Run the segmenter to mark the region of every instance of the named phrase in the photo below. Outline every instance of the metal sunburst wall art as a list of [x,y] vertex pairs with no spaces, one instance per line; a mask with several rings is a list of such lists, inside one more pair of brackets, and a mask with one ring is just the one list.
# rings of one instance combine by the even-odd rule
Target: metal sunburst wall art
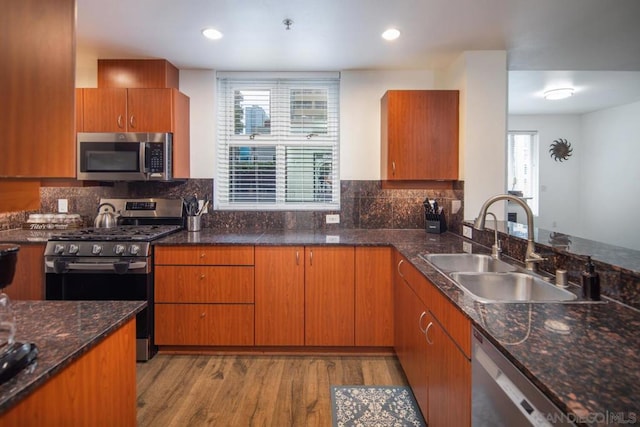
[[555,161],[559,161],[561,162],[568,159],[572,154],[573,149],[571,148],[571,144],[565,139],[561,138],[554,141],[551,145],[549,151],[551,156]]

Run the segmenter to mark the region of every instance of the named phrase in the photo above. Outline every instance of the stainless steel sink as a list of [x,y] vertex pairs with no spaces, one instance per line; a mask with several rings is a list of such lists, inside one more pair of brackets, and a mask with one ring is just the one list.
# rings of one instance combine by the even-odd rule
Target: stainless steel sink
[[477,300],[483,302],[497,302],[501,303],[514,302],[524,303],[533,302],[555,302],[572,301],[577,299],[576,295],[566,290],[562,289],[535,276],[528,274],[515,272],[495,273],[454,272],[449,275],[456,283],[471,294]]
[[431,263],[440,270],[445,273],[458,272],[505,272],[516,271],[517,268],[503,261],[495,259],[488,255],[480,254],[457,253],[453,254],[421,254],[420,257]]

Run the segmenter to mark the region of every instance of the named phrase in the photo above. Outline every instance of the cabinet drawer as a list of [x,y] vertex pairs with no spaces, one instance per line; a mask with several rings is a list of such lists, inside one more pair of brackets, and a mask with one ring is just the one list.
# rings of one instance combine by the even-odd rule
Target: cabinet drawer
[[254,250],[253,246],[160,246],[155,248],[155,265],[254,265]]
[[250,304],[155,304],[155,344],[160,345],[184,345],[217,346],[223,345],[254,346],[254,306]]
[[430,310],[436,319],[469,360],[471,357],[471,323],[469,319],[443,295],[437,290],[433,288],[432,299],[429,305]]
[[254,267],[246,266],[161,266],[155,267],[155,301],[161,303],[165,302],[188,303],[254,303]]
[[397,271],[402,278],[412,289],[422,301],[425,305],[431,305],[432,293],[436,290],[432,289],[432,285],[419,270],[412,265],[406,258],[398,254],[396,261],[396,267]]

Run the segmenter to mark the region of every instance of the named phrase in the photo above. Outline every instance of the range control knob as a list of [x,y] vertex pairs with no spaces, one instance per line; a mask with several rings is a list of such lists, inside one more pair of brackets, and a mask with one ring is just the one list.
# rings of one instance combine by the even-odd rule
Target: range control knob
[[77,254],[79,251],[79,246],[75,244],[70,244],[69,249],[69,253],[72,254]]
[[114,252],[116,255],[120,255],[124,254],[125,250],[126,249],[124,245],[118,244],[114,246]]
[[131,255],[138,255],[140,252],[140,246],[135,244],[130,246],[129,251]]
[[56,244],[54,247],[54,254],[59,254],[57,255],[64,253],[65,247],[64,245],[60,244]]
[[94,244],[92,247],[92,251],[91,251],[93,255],[97,255],[101,253],[103,248],[102,246],[98,244]]

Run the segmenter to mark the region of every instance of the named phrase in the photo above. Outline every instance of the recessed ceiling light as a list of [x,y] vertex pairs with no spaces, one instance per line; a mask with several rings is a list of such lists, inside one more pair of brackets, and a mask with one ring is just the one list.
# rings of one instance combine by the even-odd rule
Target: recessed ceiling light
[[392,28],[385,30],[382,34],[382,38],[389,41],[397,39],[400,35],[400,31],[399,30],[394,28]]
[[556,89],[545,91],[544,94],[544,98],[548,100],[555,100],[564,99],[572,96],[574,92],[574,88],[558,88],[560,89]]
[[207,38],[213,40],[217,40],[222,38],[223,34],[219,31],[213,28],[209,27],[202,30],[202,34]]

